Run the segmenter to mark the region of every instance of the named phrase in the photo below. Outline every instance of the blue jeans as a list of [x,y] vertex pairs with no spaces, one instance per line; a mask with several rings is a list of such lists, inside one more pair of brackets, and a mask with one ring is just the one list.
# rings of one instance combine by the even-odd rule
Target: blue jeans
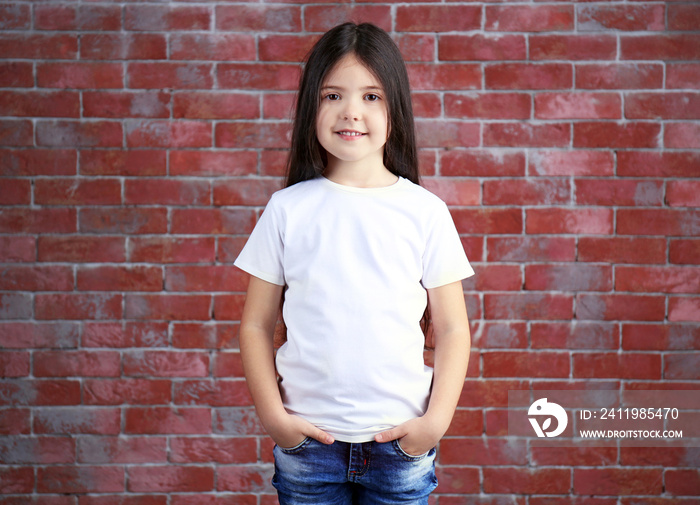
[[274,448],[275,468],[272,484],[277,489],[280,505],[311,505],[389,505],[399,504],[428,505],[428,497],[437,485],[435,470],[435,448],[422,456],[412,456],[403,451],[398,441],[380,444],[376,442],[358,443],[335,442],[329,446],[308,437],[299,445],[290,449]]

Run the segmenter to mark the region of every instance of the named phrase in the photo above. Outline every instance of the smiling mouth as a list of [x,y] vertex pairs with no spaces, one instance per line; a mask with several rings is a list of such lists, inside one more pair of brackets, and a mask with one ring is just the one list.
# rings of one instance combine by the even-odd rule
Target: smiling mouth
[[336,133],[342,136],[351,137],[359,137],[367,134],[365,133],[354,131],[343,130],[341,131],[337,131]]

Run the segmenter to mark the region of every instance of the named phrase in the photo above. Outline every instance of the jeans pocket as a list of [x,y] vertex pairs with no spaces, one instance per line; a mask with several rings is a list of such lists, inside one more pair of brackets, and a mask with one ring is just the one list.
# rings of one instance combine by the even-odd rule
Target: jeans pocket
[[425,453],[420,455],[413,455],[408,453],[402,448],[398,439],[391,441],[397,454],[405,460],[414,462],[422,460],[428,456],[434,449],[432,449]]
[[282,453],[287,454],[297,454],[304,450],[309,444],[312,440],[312,438],[307,436],[302,442],[295,446],[290,448],[285,448],[278,446],[277,447]]

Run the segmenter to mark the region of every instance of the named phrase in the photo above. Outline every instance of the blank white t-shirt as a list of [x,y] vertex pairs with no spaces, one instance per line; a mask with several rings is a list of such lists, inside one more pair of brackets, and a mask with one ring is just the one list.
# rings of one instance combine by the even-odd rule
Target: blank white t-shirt
[[432,379],[432,368],[425,366],[423,359],[424,337],[419,325],[427,303],[427,289],[442,286],[474,275],[447,207],[437,196],[403,178],[393,185],[380,188],[357,188],[341,185],[321,177],[293,185],[274,194],[244,248],[234,264],[250,274],[270,283],[286,286],[283,314],[289,340],[277,351],[276,362],[283,402],[289,412],[302,417],[341,441],[355,443],[371,441],[376,434],[423,414],[427,406]]

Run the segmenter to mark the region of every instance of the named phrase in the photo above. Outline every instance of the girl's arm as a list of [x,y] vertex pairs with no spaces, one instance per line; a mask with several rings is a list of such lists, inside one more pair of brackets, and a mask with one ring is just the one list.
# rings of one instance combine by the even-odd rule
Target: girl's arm
[[428,408],[423,416],[406,422],[392,429],[378,434],[375,438],[379,443],[401,438],[402,449],[410,454],[420,455],[435,447],[448,428],[458,403],[466,375],[470,349],[470,333],[462,286],[459,281],[443,286],[428,290],[428,294],[435,339],[434,374],[432,390]]
[[274,360],[273,338],[283,287],[262,280],[251,275],[240,327],[240,351],[247,383],[258,415],[263,425],[273,440],[281,447],[295,447],[308,436],[325,443],[333,443],[332,437],[301,418],[288,414],[284,408],[279,390]]

